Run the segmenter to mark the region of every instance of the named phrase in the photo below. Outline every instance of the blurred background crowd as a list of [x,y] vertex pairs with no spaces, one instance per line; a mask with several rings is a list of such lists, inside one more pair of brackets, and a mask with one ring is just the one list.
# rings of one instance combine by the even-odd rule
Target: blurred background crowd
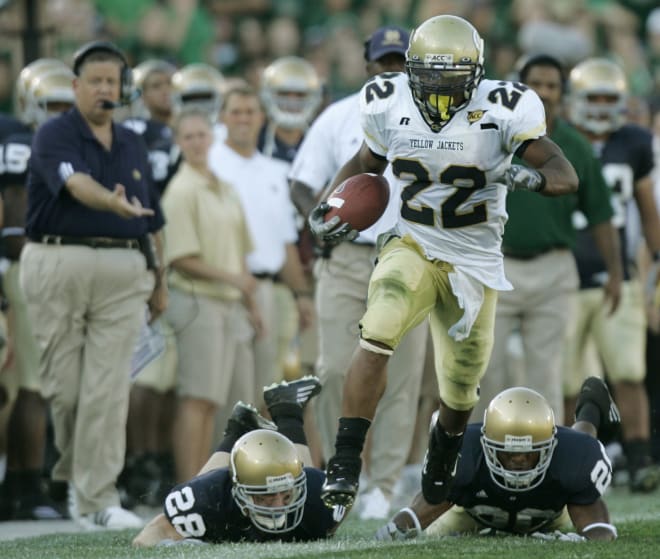
[[543,52],[553,55],[569,67],[589,56],[611,55],[625,67],[632,93],[650,100],[654,108],[660,101],[660,13],[654,0],[326,0],[315,2],[299,0],[6,0],[2,3],[0,23],[0,110],[8,111],[11,105],[13,79],[29,59],[47,56],[69,61],[77,47],[89,40],[103,38],[112,40],[124,50],[133,64],[148,58],[165,58],[177,66],[204,61],[215,66],[226,76],[240,76],[255,84],[262,69],[271,61],[284,55],[299,55],[310,61],[324,80],[330,97],[335,100],[358,88],[364,80],[361,52],[364,38],[380,25],[393,24],[411,28],[431,16],[443,13],[459,15],[472,22],[486,42],[486,77],[509,75],[522,52]]

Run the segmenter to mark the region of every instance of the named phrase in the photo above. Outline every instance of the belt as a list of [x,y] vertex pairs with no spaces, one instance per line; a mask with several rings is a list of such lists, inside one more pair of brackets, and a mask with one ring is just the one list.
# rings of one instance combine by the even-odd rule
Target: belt
[[511,252],[503,248],[503,255],[508,258],[525,261],[532,260],[548,253],[554,250],[560,249],[564,249],[566,247],[550,247],[539,250],[530,252],[519,253],[517,252]]
[[31,238],[32,241],[44,244],[53,245],[71,245],[86,246],[92,248],[112,248],[139,249],[139,242],[135,239],[124,239],[104,237],[78,237],[50,235],[43,235],[35,238]]
[[265,272],[260,272],[258,273],[252,273],[253,276],[258,279],[266,279],[275,282],[279,280],[278,274],[274,274]]

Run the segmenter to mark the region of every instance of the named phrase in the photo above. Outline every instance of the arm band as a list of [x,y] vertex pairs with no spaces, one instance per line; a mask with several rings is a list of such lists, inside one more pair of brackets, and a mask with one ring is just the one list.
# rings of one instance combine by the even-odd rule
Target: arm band
[[595,528],[601,528],[606,529],[613,533],[615,539],[619,536],[616,527],[611,524],[603,522],[597,522],[588,525],[583,528],[582,531],[583,534],[588,531]]

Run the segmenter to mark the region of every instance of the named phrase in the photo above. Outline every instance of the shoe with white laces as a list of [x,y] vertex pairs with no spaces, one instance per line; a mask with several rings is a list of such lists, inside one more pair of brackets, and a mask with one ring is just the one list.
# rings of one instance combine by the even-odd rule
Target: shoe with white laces
[[88,530],[93,530],[106,529],[111,530],[138,529],[143,527],[145,523],[139,516],[119,506],[110,506],[94,513],[81,515],[78,521],[81,526]]

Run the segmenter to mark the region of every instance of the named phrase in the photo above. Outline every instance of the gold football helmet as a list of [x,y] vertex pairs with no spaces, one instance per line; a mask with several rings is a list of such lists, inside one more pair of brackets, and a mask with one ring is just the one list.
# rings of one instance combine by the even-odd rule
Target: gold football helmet
[[50,118],[57,115],[73,106],[75,101],[72,83],[75,77],[71,69],[65,66],[61,68],[39,73],[33,77],[26,93],[26,118],[29,123],[37,126],[42,124]]
[[269,119],[279,126],[289,129],[305,129],[313,118],[321,102],[321,82],[317,73],[313,66],[304,59],[294,56],[288,56],[277,59],[264,70],[261,82],[261,97]]
[[408,49],[406,53],[406,70],[414,100],[422,116],[434,132],[440,130],[456,112],[465,106],[472,97],[484,74],[483,59],[483,41],[474,27],[468,22],[460,17],[449,15],[440,15],[428,19],[412,32]]
[[167,61],[158,59],[149,59],[142,62],[133,68],[132,71],[133,82],[135,87],[141,90],[143,89],[146,79],[154,72],[162,73],[171,76],[176,72],[176,67]]
[[174,110],[179,110],[184,106],[195,105],[207,112],[214,122],[217,118],[221,107],[224,78],[220,72],[210,65],[202,63],[192,63],[178,70],[172,77]]
[[622,69],[615,62],[602,58],[590,58],[574,67],[569,76],[569,118],[577,126],[595,134],[603,134],[617,130],[624,124],[628,91],[627,79]]
[[17,78],[14,91],[14,105],[16,108],[16,116],[26,123],[30,124],[34,123],[34,116],[30,114],[30,110],[27,105],[27,97],[29,89],[32,83],[37,76],[54,71],[54,70],[71,71],[65,63],[56,59],[42,58],[34,61],[23,68]]
[[[235,443],[230,456],[230,469],[233,483],[232,494],[243,514],[249,517],[251,521],[259,530],[270,533],[281,533],[290,531],[297,527],[302,520],[307,492],[306,476],[295,445],[286,437],[275,431],[262,429],[247,432]],[[268,504],[268,497],[276,495],[284,495],[283,504]]]
[[[499,486],[510,491],[526,491],[538,486],[542,482],[549,467],[556,444],[556,429],[553,410],[543,396],[533,390],[522,387],[515,387],[500,392],[489,404],[484,414],[481,441],[486,462],[492,479]],[[532,468],[525,470],[515,470],[504,466],[503,461],[507,462],[507,455],[516,455],[523,453],[538,453],[538,459]]]
[[[132,111],[133,115],[146,119],[150,118],[150,112],[145,103],[144,97],[144,93],[147,83],[147,79],[155,73],[163,74],[169,78],[169,82],[160,82],[164,84],[171,84],[172,77],[176,71],[176,67],[165,60],[157,59],[148,59],[135,66],[132,70],[132,77],[134,86],[138,91],[142,93],[132,104]],[[154,83],[153,81],[150,86],[153,87]]]

